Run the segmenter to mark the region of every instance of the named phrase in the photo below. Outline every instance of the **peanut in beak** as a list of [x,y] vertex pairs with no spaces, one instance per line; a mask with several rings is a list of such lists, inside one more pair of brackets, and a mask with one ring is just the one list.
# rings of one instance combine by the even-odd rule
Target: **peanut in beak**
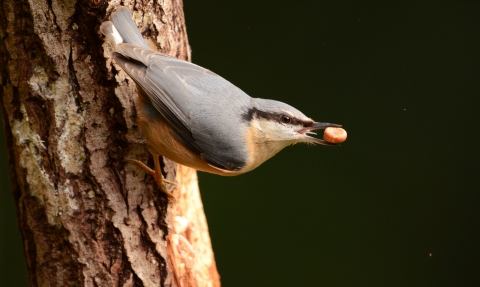
[[343,128],[335,127],[329,127],[325,129],[323,138],[326,142],[333,143],[341,143],[345,141],[347,137],[347,133]]

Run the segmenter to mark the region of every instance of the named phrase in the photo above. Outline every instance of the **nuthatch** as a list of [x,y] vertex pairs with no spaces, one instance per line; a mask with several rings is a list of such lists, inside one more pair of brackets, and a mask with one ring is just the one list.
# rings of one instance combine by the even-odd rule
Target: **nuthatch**
[[320,139],[309,136],[315,130],[342,126],[336,124],[315,122],[293,107],[282,102],[251,97],[223,78],[208,70],[194,64],[151,50],[133,21],[129,9],[121,7],[110,16],[113,22],[107,21],[101,24],[101,31],[115,46],[113,57],[118,65],[136,82],[138,90],[138,123],[146,137],[149,148],[154,158],[154,171],[138,161],[133,161],[153,176],[162,190],[170,197],[173,197],[166,189],[159,163],[159,154],[181,164],[202,171],[225,176],[235,176],[252,170],[287,146],[300,142],[335,145]]

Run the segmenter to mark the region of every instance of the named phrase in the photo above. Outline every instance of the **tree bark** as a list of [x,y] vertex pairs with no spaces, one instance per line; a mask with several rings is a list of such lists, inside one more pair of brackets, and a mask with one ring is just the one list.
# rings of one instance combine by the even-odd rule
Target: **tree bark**
[[[162,167],[168,180],[176,180],[179,184],[173,191],[177,202],[172,203],[159,191],[154,180],[137,167],[124,162],[125,158],[137,159],[153,165],[143,136],[135,121],[136,113],[135,107],[136,89],[135,84],[113,65],[110,58],[111,48],[99,32],[99,26],[118,5],[119,1],[19,0],[3,0],[0,9],[0,78],[2,85],[1,96],[14,197],[17,205],[18,222],[23,239],[31,286],[220,286],[197,182],[196,171],[164,159]],[[140,29],[160,51],[188,61],[190,56],[181,0],[167,0],[160,3],[144,1],[125,1],[121,3],[135,11],[133,17]]]

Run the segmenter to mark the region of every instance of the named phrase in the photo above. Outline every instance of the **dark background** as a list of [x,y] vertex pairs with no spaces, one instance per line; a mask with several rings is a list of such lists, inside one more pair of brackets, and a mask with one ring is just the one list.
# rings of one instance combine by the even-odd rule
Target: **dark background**
[[[229,1],[185,1],[186,22],[194,62],[223,76],[252,96],[280,100],[293,105],[315,120],[343,124],[349,136],[341,147],[297,145],[286,149],[251,173],[229,178],[200,173],[200,185],[218,267],[225,286],[480,286],[480,202],[478,137],[480,82],[480,6],[479,1],[418,1],[408,4],[394,2],[354,1]],[[13,200],[9,191],[4,134],[0,133],[1,154],[0,231],[0,285],[5,286],[25,286],[25,274],[20,239],[16,226]]]

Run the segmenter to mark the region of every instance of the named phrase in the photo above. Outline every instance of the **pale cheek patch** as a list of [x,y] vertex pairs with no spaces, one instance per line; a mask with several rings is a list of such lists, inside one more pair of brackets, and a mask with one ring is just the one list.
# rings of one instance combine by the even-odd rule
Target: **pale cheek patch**
[[261,126],[260,124],[257,120],[253,120],[252,123],[253,128],[257,129],[259,132],[264,133],[264,131]]

